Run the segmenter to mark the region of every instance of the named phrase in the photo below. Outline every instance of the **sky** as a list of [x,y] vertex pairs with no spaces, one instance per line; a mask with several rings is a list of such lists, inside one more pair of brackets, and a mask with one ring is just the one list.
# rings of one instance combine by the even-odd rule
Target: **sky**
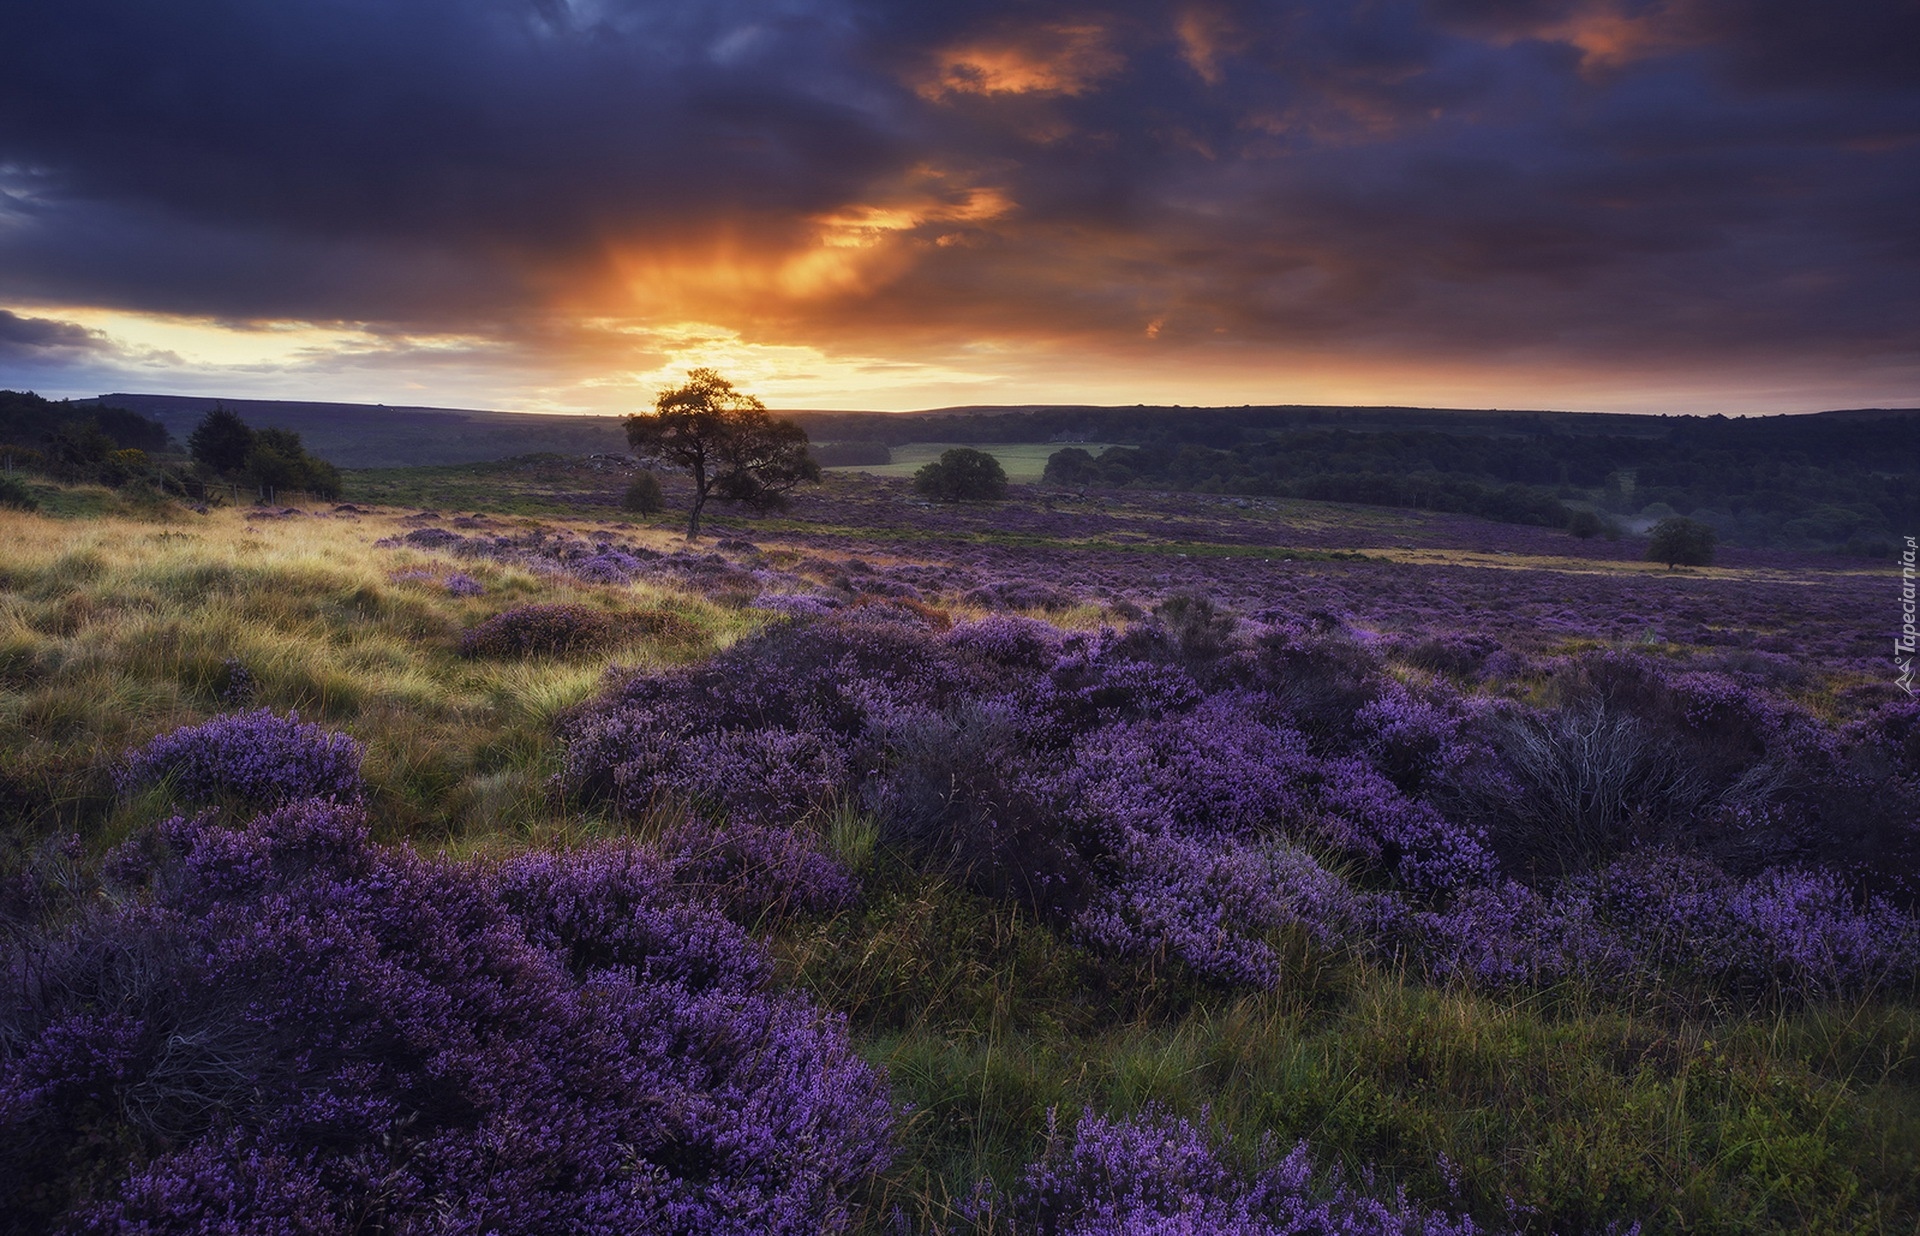
[[0,0],[0,386],[63,397],[129,391],[558,411],[632,412],[695,366],[714,367],[775,407],[902,409],[971,404],[1401,404],[1734,414],[1920,404],[1920,0],[1196,0],[1192,3],[728,0]]

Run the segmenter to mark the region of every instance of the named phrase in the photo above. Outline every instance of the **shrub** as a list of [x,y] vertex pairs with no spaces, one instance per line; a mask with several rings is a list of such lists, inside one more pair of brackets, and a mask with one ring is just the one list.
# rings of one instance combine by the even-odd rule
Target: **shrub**
[[915,473],[912,483],[915,492],[932,499],[945,502],[998,500],[1006,496],[1008,483],[1004,470],[997,459],[990,454],[971,448],[959,447],[945,450],[939,459],[924,466]]
[[933,869],[953,872],[981,892],[1017,898],[1052,916],[1069,915],[1083,898],[1086,874],[1024,765],[1021,719],[1006,705],[970,701],[944,713],[924,712],[892,718],[878,736],[888,755],[889,771],[868,787],[869,803],[881,823],[883,837]]
[[200,421],[187,439],[188,450],[194,460],[217,473],[225,475],[240,471],[253,444],[254,436],[252,429],[236,414],[216,403]]
[[663,489],[658,478],[651,471],[643,471],[637,474],[624,493],[621,506],[623,510],[634,513],[648,515],[660,513],[665,505]]
[[1672,516],[1661,520],[1652,528],[1645,560],[1667,563],[1670,570],[1677,565],[1703,566],[1712,564],[1715,553],[1715,532],[1710,526],[1684,517]]
[[620,633],[619,626],[610,614],[576,604],[537,603],[516,607],[490,617],[461,635],[458,652],[465,657],[527,657],[591,651],[613,643]]
[[1352,736],[1355,715],[1383,689],[1380,660],[1334,620],[1307,627],[1275,627],[1260,637],[1250,660],[1249,681],[1264,691],[1278,708],[1313,739],[1326,744],[1337,744]]
[[308,802],[234,832],[178,820],[165,827],[152,861],[119,864],[136,879],[72,924],[23,938],[0,978],[0,1208],[20,1231],[574,1231],[820,1233],[847,1227],[850,1195],[887,1162],[891,1113],[882,1078],[851,1051],[843,1024],[797,996],[767,991],[764,951],[711,909],[678,897],[655,863],[623,847],[524,858],[492,870],[373,847],[353,811]]
[[1708,862],[1666,852],[1628,857],[1544,895],[1517,883],[1468,890],[1444,911],[1416,912],[1407,920],[1429,973],[1491,988],[1550,984],[1572,978],[1618,990],[1683,990],[1751,1001],[1862,997],[1889,986],[1911,991],[1920,944],[1920,924],[1885,903],[1853,896],[1830,874],[1775,868],[1742,882]]
[[995,614],[981,620],[955,626],[944,639],[947,646],[997,665],[1019,670],[1036,671],[1049,666],[1058,654],[1061,633],[1050,625],[1018,616]]
[[850,907],[856,899],[856,885],[842,865],[822,851],[809,831],[767,826],[739,818],[717,826],[697,817],[687,819],[660,839],[659,847],[676,884],[708,895],[738,922],[755,925],[796,915],[829,913]]
[[1037,685],[1033,706],[1035,717],[1059,742],[1117,721],[1137,720],[1187,712],[1199,703],[1204,696],[1185,668],[1136,657],[1138,641],[1129,642],[1108,627],[1091,636],[1075,635],[1063,640],[1061,653]]
[[1124,856],[1125,873],[1111,880],[1074,923],[1076,937],[1085,943],[1116,954],[1174,959],[1203,980],[1270,990],[1283,979],[1282,937],[1291,934],[1319,948],[1332,949],[1347,944],[1357,922],[1357,899],[1341,878],[1323,869],[1305,852],[1271,841],[1249,842],[1228,836],[1167,833],[1136,837]]
[[962,597],[967,603],[985,608],[1014,609],[1065,609],[1075,604],[1077,599],[1072,592],[1049,583],[1023,579],[993,581],[970,590]]
[[1499,766],[1479,765],[1470,774],[1468,799],[1476,811],[1496,821],[1492,829],[1504,855],[1525,870],[1556,874],[1580,870],[1635,843],[1668,840],[1709,792],[1697,768],[1674,743],[1648,723],[1616,707],[1589,701],[1543,714],[1513,714],[1495,722],[1492,742],[1502,758]]
[[216,696],[222,705],[230,707],[244,707],[254,702],[259,689],[257,679],[246,664],[237,658],[226,658],[216,678]]
[[25,484],[10,475],[0,475],[0,507],[28,511],[38,510],[39,504]]
[[353,738],[315,723],[301,723],[295,713],[282,717],[265,708],[221,717],[160,736],[128,757],[118,777],[123,792],[164,782],[182,801],[211,802],[230,797],[257,807],[270,807],[304,798],[359,799],[364,789],[360,774],[362,748]]
[[851,762],[845,744],[834,736],[779,728],[723,730],[689,734],[660,731],[649,733],[642,727],[611,771],[617,807],[636,816],[658,806],[681,804],[724,818],[738,816],[783,823],[797,822],[831,798],[847,779]]

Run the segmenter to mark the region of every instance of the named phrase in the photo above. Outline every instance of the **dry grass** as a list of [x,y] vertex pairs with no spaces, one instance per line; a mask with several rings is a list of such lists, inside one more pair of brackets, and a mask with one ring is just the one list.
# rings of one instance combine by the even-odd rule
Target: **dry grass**
[[[113,765],[132,745],[241,703],[225,691],[237,662],[256,683],[250,704],[326,720],[359,737],[384,832],[448,839],[473,831],[523,833],[548,829],[558,808],[547,800],[552,718],[595,691],[607,664],[654,665],[703,656],[753,627],[756,615],[662,588],[592,586],[491,563],[457,563],[487,587],[480,597],[454,597],[434,580],[395,580],[407,568],[453,569],[457,564],[418,551],[375,549],[372,542],[397,530],[394,516],[248,521],[242,511],[227,509],[165,523],[115,516],[70,520],[0,511],[0,787],[41,827],[85,828],[111,810]],[[463,660],[454,649],[460,632],[501,609],[530,600],[572,602],[617,612],[666,611],[679,617],[668,637],[636,633],[592,656],[497,662]]]

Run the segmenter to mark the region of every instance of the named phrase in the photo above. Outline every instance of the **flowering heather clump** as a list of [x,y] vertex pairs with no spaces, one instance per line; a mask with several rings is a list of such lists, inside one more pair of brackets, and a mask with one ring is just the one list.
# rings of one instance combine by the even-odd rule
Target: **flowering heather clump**
[[750,608],[759,609],[793,618],[812,618],[824,616],[841,607],[839,602],[833,598],[809,594],[763,593],[750,603]]
[[[875,606],[833,615],[820,621],[779,624],[729,648],[701,666],[633,676],[571,716],[561,730],[566,745],[561,782],[572,794],[611,800],[632,811],[646,808],[661,790],[704,799],[724,809],[761,795],[789,809],[810,802],[828,786],[822,775],[851,775],[847,742],[864,734],[870,716],[940,702],[965,683],[915,614]],[[760,780],[727,765],[737,751],[775,780]]]
[[1380,693],[1386,681],[1381,661],[1370,644],[1329,614],[1318,613],[1299,619],[1267,611],[1250,631],[1250,646],[1241,649],[1219,669],[1222,675],[1240,689],[1258,691],[1295,727],[1324,749],[1339,749],[1352,744],[1356,712]]
[[[713,592],[741,591],[750,595],[767,586],[786,592],[806,587],[808,582],[792,574],[736,565],[720,554],[681,549],[667,554],[598,531],[589,539],[561,529],[535,528],[521,533],[465,536],[439,527],[422,527],[400,536],[374,542],[377,548],[424,548],[467,558],[511,564],[536,573],[565,576],[584,583],[622,586],[643,578]],[[455,519],[455,526],[472,528],[484,526],[472,519]]]
[[409,531],[400,538],[400,543],[410,546],[431,549],[436,549],[460,543],[463,539],[459,534],[441,528],[427,527]]
[[1014,615],[994,614],[984,619],[955,626],[944,638],[948,647],[999,665],[1032,671],[1048,667],[1057,655],[1061,639],[1060,632],[1048,624]]
[[[1622,653],[1563,660],[1546,708],[1462,693],[1444,681],[1401,683],[1384,671],[1372,636],[1327,615],[1276,616],[1252,630],[1191,599],[1126,632],[1069,633],[1004,614],[941,631],[939,619],[898,603],[869,603],[772,627],[696,667],[633,676],[566,722],[563,784],[634,814],[678,803],[719,822],[716,837],[774,839],[833,800],[863,804],[898,851],[991,895],[1017,898],[1089,946],[1126,955],[1169,958],[1204,980],[1264,988],[1281,979],[1292,949],[1404,951],[1434,974],[1498,985],[1626,976],[1763,998],[1780,988],[1800,994],[1860,991],[1897,978],[1908,920],[1860,898],[1868,854],[1904,854],[1885,839],[1912,835],[1906,723],[1896,716],[1838,737],[1802,711],[1722,675],[1671,671]],[[1618,858],[1654,840],[1674,847],[1714,879],[1686,896]],[[1784,873],[1787,858],[1814,874]]]
[[1228,693],[1216,696],[1184,717],[1108,727],[1086,738],[1077,748],[1068,809],[1109,835],[1148,836],[1164,831],[1179,834],[1276,835],[1325,846],[1394,875],[1409,888],[1437,893],[1490,877],[1493,860],[1474,831],[1453,826],[1429,805],[1406,798],[1362,759],[1318,757],[1298,730],[1258,720],[1259,698]]
[[1200,688],[1182,667],[1134,657],[1115,631],[1106,627],[1093,636],[1070,635],[1040,685],[1033,706],[1062,737],[1084,732],[1118,721],[1143,719],[1187,712],[1203,699]]
[[993,609],[1064,609],[1074,604],[1076,598],[1072,594],[1052,584],[1031,580],[1006,580],[983,585],[967,592],[963,599],[970,604]]
[[451,572],[445,578],[442,585],[448,593],[455,596],[477,596],[485,592],[485,586],[472,576],[462,572]]
[[612,643],[618,632],[617,622],[607,613],[578,604],[528,604],[498,613],[463,634],[458,644],[462,657],[524,657],[588,651]]
[[1026,756],[1021,713],[1004,701],[969,701],[946,710],[902,710],[876,724],[874,736],[885,754],[886,769],[863,788],[887,840],[928,867],[956,874],[984,893],[1018,897],[1053,918],[1070,913],[1083,897],[1086,868],[1046,802],[1046,780]]
[[1303,1141],[1283,1157],[1267,1152],[1265,1165],[1250,1176],[1231,1165],[1205,1131],[1184,1120],[1150,1107],[1131,1120],[1109,1120],[1085,1112],[1070,1138],[1053,1133],[1043,1157],[1028,1167],[1023,1188],[1012,1201],[1021,1236],[1349,1236],[1469,1236],[1481,1230],[1469,1218],[1426,1209],[1397,1193],[1386,1200],[1355,1190],[1338,1171],[1317,1172]]
[[672,870],[656,852],[635,845],[607,844],[568,854],[530,852],[503,863],[497,874],[497,895],[534,943],[556,955],[577,976],[605,970],[631,971],[645,981],[676,984],[694,992],[764,985],[771,973],[765,954],[735,925],[676,892]]
[[1501,650],[1498,641],[1481,634],[1448,633],[1394,641],[1389,647],[1393,655],[1410,664],[1436,672],[1465,676],[1477,673],[1491,656]]
[[1246,842],[1232,837],[1169,834],[1134,838],[1119,861],[1122,870],[1103,893],[1075,919],[1075,934],[1085,943],[1122,955],[1148,956],[1162,952],[1186,966],[1194,975],[1213,982],[1271,989],[1281,978],[1281,958],[1272,936],[1293,929],[1318,948],[1335,948],[1347,943],[1355,927],[1356,896],[1339,877],[1320,867],[1310,855],[1274,842]]
[[1465,701],[1442,689],[1419,695],[1395,681],[1356,712],[1354,720],[1360,750],[1403,791],[1416,792],[1436,774],[1479,754],[1459,733],[1468,714],[1485,712],[1484,701]]
[[1515,883],[1466,892],[1444,912],[1415,912],[1407,920],[1432,973],[1486,987],[1528,985],[1574,978],[1610,985],[1680,983],[1745,999],[1772,996],[1794,998],[1855,997],[1885,988],[1911,989],[1920,963],[1920,922],[1886,904],[1850,895],[1832,874],[1773,869],[1742,882],[1709,863],[1673,855],[1630,857],[1545,895]]
[[230,707],[243,707],[253,702],[258,690],[257,680],[245,663],[236,658],[227,658],[222,665],[222,682],[216,694],[221,704]]
[[850,1194],[887,1162],[891,1114],[882,1079],[851,1052],[843,1025],[796,996],[767,991],[765,953],[715,911],[676,893],[654,859],[612,846],[574,856],[535,855],[494,868],[432,861],[372,846],[353,810],[308,801],[231,832],[189,820],[170,823],[154,861],[115,864],[147,876],[57,926],[17,937],[0,985],[0,1207],[22,1231],[408,1231],[820,1233],[845,1229]]
[[358,799],[364,790],[360,774],[362,748],[353,738],[315,723],[301,723],[295,713],[282,717],[265,708],[221,717],[160,736],[129,756],[118,777],[123,792],[165,782],[181,800],[209,803],[229,796],[261,808],[306,798]]
[[646,559],[606,546],[599,546],[592,554],[575,559],[570,563],[571,573],[584,581],[593,583],[624,584],[630,582],[646,568]]
[[833,735],[769,727],[676,735],[669,731],[650,733],[641,728],[629,735],[619,763],[610,770],[614,805],[631,814],[643,814],[655,807],[682,804],[723,816],[742,816],[791,823],[804,817],[836,793],[847,780],[849,763],[844,743]]
[[737,921],[754,924],[798,914],[828,914],[852,906],[858,894],[853,880],[843,866],[821,850],[809,834],[794,829],[763,826],[738,817],[720,826],[693,816],[665,834],[658,846],[676,885],[705,893]]

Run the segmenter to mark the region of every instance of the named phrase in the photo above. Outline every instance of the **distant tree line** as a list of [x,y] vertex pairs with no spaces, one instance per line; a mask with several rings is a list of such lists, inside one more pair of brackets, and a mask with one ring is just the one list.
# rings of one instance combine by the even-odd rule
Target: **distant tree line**
[[[264,496],[295,491],[337,498],[341,479],[335,466],[306,452],[297,432],[250,428],[235,414],[217,406],[198,424],[181,454],[161,423],[126,409],[48,400],[32,392],[0,391],[0,476],[11,478],[15,472],[36,473],[63,484],[95,483],[117,489],[133,487],[192,501],[208,501],[222,488],[246,490]],[[25,506],[28,494],[16,479],[9,479],[0,500]]]
[[824,467],[886,465],[892,462],[892,449],[886,442],[868,439],[855,441],[829,441],[812,445],[811,450],[816,462]]
[[1067,445],[1048,460],[1047,482],[1074,487],[1127,487],[1308,498],[1470,514],[1507,522],[1560,527],[1589,536],[1605,523],[1594,513],[1656,521],[1680,513],[1713,528],[1723,541],[1753,545],[1825,546],[1867,555],[1885,555],[1901,529],[1920,526],[1920,414],[1853,420],[1828,416],[1734,420],[1727,418],[1640,418],[1663,435],[1625,434],[1444,432],[1432,429],[1304,429],[1250,434],[1227,446],[1170,438],[1094,452]]

